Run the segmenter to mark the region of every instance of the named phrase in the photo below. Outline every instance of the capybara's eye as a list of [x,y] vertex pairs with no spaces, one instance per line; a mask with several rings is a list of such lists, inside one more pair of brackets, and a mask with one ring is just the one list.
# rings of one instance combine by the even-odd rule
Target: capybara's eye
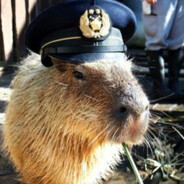
[[74,70],[73,74],[76,79],[81,80],[86,80],[86,78],[81,72],[75,71]]

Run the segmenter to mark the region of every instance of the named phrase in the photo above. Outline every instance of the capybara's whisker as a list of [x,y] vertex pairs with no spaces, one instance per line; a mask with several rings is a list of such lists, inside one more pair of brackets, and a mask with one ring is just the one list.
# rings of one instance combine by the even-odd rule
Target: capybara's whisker
[[152,140],[152,138],[148,137],[150,136],[146,134],[145,137],[144,142],[147,147],[151,152],[152,153],[153,153],[153,149],[150,143]]
[[171,94],[166,96],[153,100],[150,101],[150,103],[155,103],[162,100],[166,99],[173,96],[175,94],[173,93]]
[[103,130],[96,135],[96,138],[95,136],[91,142],[90,142],[88,146],[91,146],[103,133],[109,129],[109,126],[106,126]]
[[115,130],[112,137],[112,141],[113,139],[115,142],[117,135],[117,134],[120,130],[119,126],[116,131]]
[[174,124],[173,123],[171,124],[172,123],[162,122],[157,123],[165,126],[167,126],[178,127],[180,129],[184,129],[184,127],[180,126],[182,125]]
[[93,100],[97,102],[99,101],[97,99],[85,94],[83,94],[84,96]]
[[165,112],[160,110],[156,112],[155,110],[151,110],[151,114],[156,115],[158,114],[159,116],[164,115],[168,117],[169,118],[173,119],[173,117],[169,115],[169,114]]
[[55,82],[61,86],[65,87],[69,87],[69,84],[67,84],[60,82]]

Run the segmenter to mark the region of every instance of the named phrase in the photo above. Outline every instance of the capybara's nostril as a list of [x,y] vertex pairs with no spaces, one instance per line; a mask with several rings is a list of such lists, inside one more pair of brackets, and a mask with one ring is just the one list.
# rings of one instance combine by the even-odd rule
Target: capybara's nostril
[[121,107],[119,111],[122,115],[123,114],[128,110],[124,107]]
[[117,107],[115,111],[115,115],[117,118],[121,118],[124,117],[125,113],[126,115],[127,109],[125,106],[119,106],[121,107]]

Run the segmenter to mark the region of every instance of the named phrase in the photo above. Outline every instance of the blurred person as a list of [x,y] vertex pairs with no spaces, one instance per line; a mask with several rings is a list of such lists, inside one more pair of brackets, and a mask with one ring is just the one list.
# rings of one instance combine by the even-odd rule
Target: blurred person
[[[184,93],[180,92],[179,87],[179,74],[184,55],[183,51],[184,39],[184,32],[183,28],[184,22],[184,0],[143,0],[143,17],[144,27],[146,39],[146,51],[150,74],[153,79],[153,83],[154,93],[156,97],[165,97],[171,95],[175,98],[182,97]],[[168,85],[166,85],[165,80],[165,72],[163,52],[166,48],[167,52],[168,74],[169,78]]]

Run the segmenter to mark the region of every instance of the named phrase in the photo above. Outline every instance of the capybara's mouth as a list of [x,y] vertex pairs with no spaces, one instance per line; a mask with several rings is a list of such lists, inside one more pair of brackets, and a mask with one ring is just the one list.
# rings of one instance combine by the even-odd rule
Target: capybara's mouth
[[140,128],[137,126],[132,126],[129,131],[129,134],[125,137],[122,136],[122,141],[120,136],[120,141],[125,143],[129,145],[134,145],[141,144],[144,140],[147,128],[147,127],[146,125],[143,129],[142,127]]
[[147,132],[149,119],[147,112],[146,114],[142,115],[137,119],[135,120],[131,120],[131,118],[128,119],[127,122],[122,123],[117,126],[118,125],[114,126],[117,128],[113,128],[112,135],[111,137],[113,141],[120,143],[125,143],[129,145],[136,145],[140,144],[144,141],[146,132]]

